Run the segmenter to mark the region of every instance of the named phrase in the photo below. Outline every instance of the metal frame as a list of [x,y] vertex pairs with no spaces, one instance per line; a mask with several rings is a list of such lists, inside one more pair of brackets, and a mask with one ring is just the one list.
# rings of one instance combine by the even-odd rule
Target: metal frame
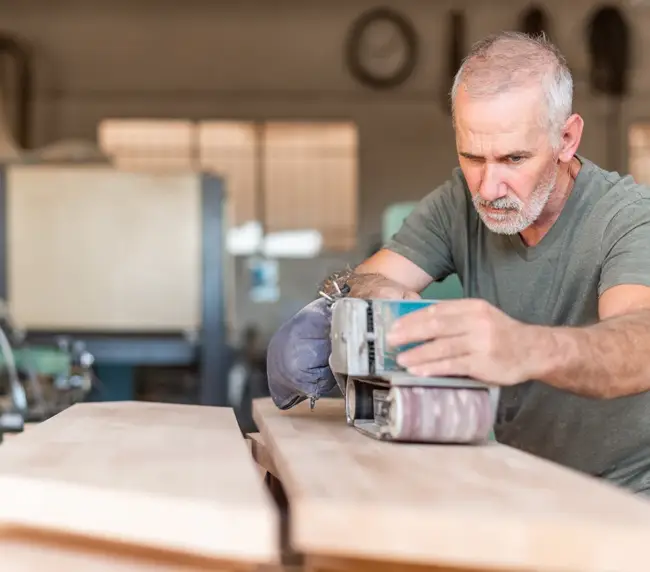
[[222,179],[209,175],[204,175],[202,181],[202,243],[203,265],[202,320],[202,330],[200,336],[200,366],[201,376],[199,402],[205,405],[219,405],[223,406],[227,404],[227,378],[228,356],[225,304],[226,291],[223,276],[225,265],[225,215],[224,211],[225,193]]
[[[225,243],[224,234],[224,212],[223,208],[225,195],[222,178],[203,174],[201,182],[202,220],[202,327],[195,337],[181,332],[135,334],[131,333],[52,331],[26,331],[25,338],[26,343],[57,344],[62,340],[81,341],[99,363],[127,363],[135,365],[187,365],[198,364],[200,375],[198,402],[203,405],[225,405],[227,401],[226,379],[228,360],[225,313],[225,289],[223,278]],[[0,168],[0,298],[9,300],[7,273],[7,188],[6,166]]]

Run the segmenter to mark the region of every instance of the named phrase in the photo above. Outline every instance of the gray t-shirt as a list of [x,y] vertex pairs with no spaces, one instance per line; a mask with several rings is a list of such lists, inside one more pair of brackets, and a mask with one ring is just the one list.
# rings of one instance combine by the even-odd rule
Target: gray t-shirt
[[[526,248],[519,235],[498,235],[487,229],[474,209],[461,169],[455,169],[450,179],[423,199],[386,246],[409,259],[438,280],[456,272],[463,284],[464,296],[485,299],[512,317],[528,323],[552,326],[580,326],[598,322],[598,295],[616,284],[640,284],[650,286],[650,189],[616,173],[605,171],[583,157],[578,157],[583,164],[573,189],[558,219],[538,245]],[[602,476],[636,491],[650,490],[650,392],[611,400],[600,400],[581,397],[533,380],[513,387],[503,388],[495,432],[499,441],[590,474]]]

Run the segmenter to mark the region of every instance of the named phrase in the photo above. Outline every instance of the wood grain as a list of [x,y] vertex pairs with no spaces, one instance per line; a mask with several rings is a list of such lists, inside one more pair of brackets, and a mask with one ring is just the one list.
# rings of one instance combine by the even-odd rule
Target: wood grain
[[141,402],[77,404],[0,446],[0,524],[63,534],[80,535],[88,538],[224,561],[261,564],[277,562],[279,519],[271,498],[260,479],[231,409]]
[[638,571],[647,568],[646,538],[650,538],[650,503],[603,482],[496,443],[482,446],[418,445],[377,442],[346,426],[343,399],[321,399],[312,412],[305,402],[288,411],[279,411],[269,398],[254,400],[254,418],[285,487],[291,508],[291,540],[294,549],[307,554],[489,570],[583,571]]
[[304,572],[482,572],[484,569],[474,567],[468,568],[416,564],[393,561],[381,561],[366,559],[351,559],[316,556],[306,556],[304,567]]
[[15,572],[31,572],[43,570],[51,572],[211,572],[280,572],[271,566],[267,567],[228,562],[218,562],[213,559],[203,559],[161,551],[144,550],[117,543],[95,542],[91,539],[64,535],[36,533],[32,530],[24,530],[0,527],[0,550],[3,568]]

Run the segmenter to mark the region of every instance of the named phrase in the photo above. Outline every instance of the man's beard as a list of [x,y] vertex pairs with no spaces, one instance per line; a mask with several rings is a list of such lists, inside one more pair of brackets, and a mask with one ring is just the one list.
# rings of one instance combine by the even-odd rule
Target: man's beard
[[[527,205],[515,197],[504,197],[491,201],[484,200],[477,193],[473,198],[473,204],[482,220],[489,230],[499,234],[514,235],[526,229],[538,219],[545,207],[555,186],[557,178],[557,171],[551,170],[547,176],[542,179],[533,192]],[[483,207],[489,207],[500,210],[502,212],[486,212]]]

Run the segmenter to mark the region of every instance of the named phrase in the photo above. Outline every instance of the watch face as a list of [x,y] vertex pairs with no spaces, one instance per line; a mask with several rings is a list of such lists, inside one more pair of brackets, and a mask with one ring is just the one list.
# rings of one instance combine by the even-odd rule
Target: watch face
[[353,25],[347,47],[348,64],[353,75],[360,81],[373,87],[394,87],[405,81],[411,74],[416,64],[418,47],[416,34],[410,23],[398,13],[389,9],[378,9],[362,14]]

